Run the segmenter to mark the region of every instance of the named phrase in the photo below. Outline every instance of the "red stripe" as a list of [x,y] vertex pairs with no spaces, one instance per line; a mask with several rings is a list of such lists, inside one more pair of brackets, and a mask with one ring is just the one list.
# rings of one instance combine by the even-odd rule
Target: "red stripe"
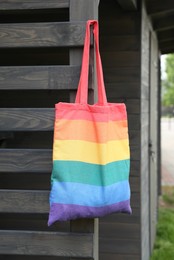
[[92,105],[85,104],[69,103],[63,103],[59,102],[61,103],[56,104],[56,119],[80,120],[96,121],[103,122],[114,121],[123,120],[127,120],[127,116],[125,104],[122,103],[118,104],[109,103],[108,102],[106,106]]

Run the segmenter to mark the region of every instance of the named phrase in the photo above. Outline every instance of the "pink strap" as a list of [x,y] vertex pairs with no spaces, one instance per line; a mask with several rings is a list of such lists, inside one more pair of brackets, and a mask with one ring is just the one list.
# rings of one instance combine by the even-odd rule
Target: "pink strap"
[[97,104],[102,105],[107,104],[107,101],[105,89],[103,77],[103,73],[101,60],[99,50],[99,36],[98,21],[96,20],[89,20],[87,21],[86,30],[85,41],[84,46],[82,62],[81,73],[78,88],[75,103],[87,104],[88,90],[88,85],[89,65],[90,44],[90,26],[93,25],[94,27],[93,32],[94,36],[95,50],[96,60],[97,80],[98,100]]

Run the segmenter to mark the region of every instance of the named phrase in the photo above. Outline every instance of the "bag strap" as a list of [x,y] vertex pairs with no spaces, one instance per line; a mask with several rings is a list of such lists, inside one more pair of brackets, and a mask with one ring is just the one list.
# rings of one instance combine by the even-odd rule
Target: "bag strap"
[[104,83],[102,66],[101,59],[99,51],[99,36],[98,21],[96,20],[88,20],[87,23],[86,28],[86,32],[84,46],[82,62],[81,73],[77,92],[76,97],[75,103],[87,104],[88,92],[88,84],[89,66],[90,46],[90,26],[93,25],[94,42],[95,46],[96,65],[97,77],[97,82],[98,100],[97,104],[102,105],[103,105],[107,104],[107,100],[106,95]]

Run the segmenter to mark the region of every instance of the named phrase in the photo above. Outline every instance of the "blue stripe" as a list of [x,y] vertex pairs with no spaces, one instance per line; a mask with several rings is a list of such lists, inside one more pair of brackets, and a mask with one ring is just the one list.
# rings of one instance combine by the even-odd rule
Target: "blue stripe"
[[107,205],[109,205],[130,199],[130,191],[129,182],[126,180],[109,186],[105,186],[103,187],[90,185],[86,184],[61,182],[53,182],[53,183],[50,195],[50,204],[55,203],[69,204],[76,205],[92,206],[99,207]]

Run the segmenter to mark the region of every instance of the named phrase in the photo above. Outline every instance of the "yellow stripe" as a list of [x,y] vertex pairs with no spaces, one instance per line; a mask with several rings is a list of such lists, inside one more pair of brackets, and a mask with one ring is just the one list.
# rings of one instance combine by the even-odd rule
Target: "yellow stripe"
[[105,165],[105,164],[116,161],[130,159],[129,144],[128,140],[122,140],[110,141],[106,143],[102,144],[95,143],[86,141],[74,140],[55,140],[54,143],[53,156],[53,160],[59,160],[80,161],[89,163],[100,164]]

